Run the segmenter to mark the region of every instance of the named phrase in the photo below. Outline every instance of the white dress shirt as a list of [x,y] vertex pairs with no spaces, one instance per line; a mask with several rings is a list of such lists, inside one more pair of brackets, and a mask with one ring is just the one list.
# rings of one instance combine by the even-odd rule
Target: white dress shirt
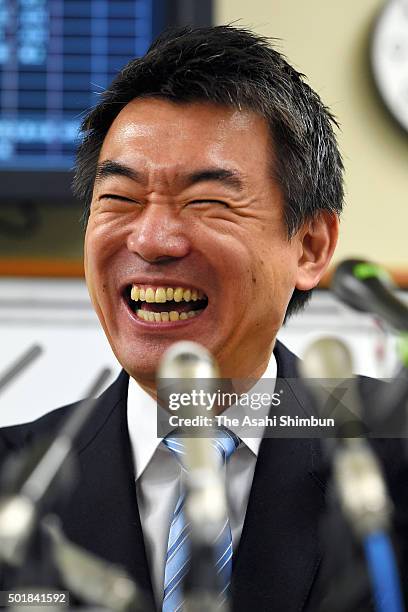
[[[169,530],[175,506],[181,491],[181,468],[173,453],[162,443],[162,438],[157,438],[157,411],[156,402],[131,377],[129,381],[127,415],[129,432],[136,472],[136,488],[139,511],[155,598],[158,606],[162,605],[165,562]],[[237,549],[242,530],[260,444],[264,428],[257,428],[255,437],[244,437],[238,428],[229,428],[241,438],[241,444],[231,457],[226,468],[226,491],[233,546],[233,550]],[[276,380],[277,365],[273,352],[268,365],[262,377]],[[236,415],[239,407],[231,406],[224,414]],[[274,388],[267,391],[273,393]]]

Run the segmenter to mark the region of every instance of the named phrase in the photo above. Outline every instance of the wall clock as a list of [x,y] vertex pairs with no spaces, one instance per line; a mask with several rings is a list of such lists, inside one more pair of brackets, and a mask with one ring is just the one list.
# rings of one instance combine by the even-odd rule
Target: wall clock
[[380,95],[387,108],[400,125],[408,132],[408,0],[388,0],[376,22],[371,40],[371,63],[375,82]]

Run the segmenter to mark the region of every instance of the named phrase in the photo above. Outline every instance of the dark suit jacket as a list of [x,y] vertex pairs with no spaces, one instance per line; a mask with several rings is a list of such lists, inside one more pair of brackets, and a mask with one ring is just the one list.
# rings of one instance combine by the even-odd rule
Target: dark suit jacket
[[[320,595],[319,584],[322,580],[322,553],[319,541],[319,523],[325,508],[325,488],[324,475],[321,470],[322,456],[320,441],[316,439],[264,439],[261,444],[239,547],[234,557],[232,590],[234,612],[317,612]],[[97,412],[82,432],[78,445],[81,479],[61,514],[65,533],[73,541],[100,556],[124,567],[152,597],[152,589],[136,497],[134,469],[127,425],[127,399],[128,375],[123,371],[116,381],[104,392]],[[48,414],[32,423],[0,430],[0,463],[9,452],[20,449],[44,432],[54,433],[72,407],[68,406]],[[297,358],[278,342],[275,349],[279,378],[294,378],[298,376]]]

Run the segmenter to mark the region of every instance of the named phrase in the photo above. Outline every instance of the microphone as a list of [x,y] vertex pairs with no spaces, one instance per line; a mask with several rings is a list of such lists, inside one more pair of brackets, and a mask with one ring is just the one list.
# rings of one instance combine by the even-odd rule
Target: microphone
[[325,409],[322,405],[322,396],[316,389],[316,384],[312,384],[312,379],[334,379],[340,386],[347,380],[346,407],[341,401],[340,412],[341,422],[337,427],[338,433],[344,437],[337,439],[337,446],[334,457],[333,475],[343,510],[357,534],[361,536],[375,529],[388,527],[391,505],[386,490],[380,465],[366,440],[355,436],[363,435],[362,425],[358,426],[359,421],[350,421],[351,414],[359,419],[363,412],[358,390],[352,374],[352,355],[347,345],[337,337],[326,337],[314,342],[306,349],[301,365],[302,375],[314,395],[320,410]]
[[0,392],[2,392],[6,387],[13,379],[17,377],[36,359],[43,353],[43,349],[39,344],[34,344],[28,349],[14,362],[9,367],[0,377]]
[[152,612],[152,607],[145,594],[139,586],[128,574],[124,569],[98,557],[68,540],[61,529],[59,519],[53,515],[49,515],[43,519],[42,525],[43,531],[49,542],[50,552],[63,584],[68,591],[87,606],[91,605],[100,607],[115,612]]
[[[4,496],[0,500],[0,559],[13,566],[21,566],[24,562],[27,546],[39,520],[53,495],[60,484],[60,478],[62,471],[73,451],[77,436],[87,420],[98,404],[97,400],[89,398],[79,403],[75,410],[67,418],[56,437],[37,458],[38,452],[36,448],[34,467],[23,465],[24,469],[27,474],[18,486],[17,492]],[[111,369],[105,368],[97,376],[91,387],[91,392],[95,395],[100,392],[111,373]],[[22,478],[19,472],[18,481]],[[33,460],[30,453],[29,460]]]
[[[378,611],[402,612],[403,608],[397,565],[389,534],[393,509],[380,464],[372,448],[364,438],[345,437],[336,441],[332,458],[332,478],[338,502],[342,513],[361,545],[365,554],[368,572]],[[324,408],[321,395],[311,383],[310,378],[330,378],[343,380],[352,379],[352,355],[346,344],[337,338],[324,338],[311,344],[305,353],[301,368],[302,373],[311,388],[320,409]],[[348,397],[353,411],[359,417],[362,413],[361,402],[357,387],[353,384]],[[342,426],[339,430],[343,435],[362,434],[362,430]],[[329,595],[334,600],[348,597],[332,591]],[[345,540],[337,544],[345,550],[350,546]],[[333,533],[332,529],[326,543],[333,545]],[[332,517],[336,516],[336,507],[332,506],[331,511]],[[342,569],[347,573],[350,562]],[[336,551],[338,556],[344,556],[343,551]],[[347,609],[352,609],[348,600]],[[343,406],[343,413],[349,409]],[[363,583],[360,590],[364,590]]]
[[331,289],[339,299],[354,309],[363,312],[378,315],[388,323],[391,327],[400,332],[408,332],[408,306],[393,294],[394,286],[387,272],[378,265],[359,259],[344,260],[336,269],[331,284]]
[[301,363],[301,371],[304,378],[312,378],[334,379],[338,378],[345,379],[353,378],[353,362],[351,353],[347,345],[342,341],[335,337],[324,337],[315,341],[309,345],[304,353]]
[[[185,608],[188,612],[211,612],[216,609],[226,611],[228,603],[221,605],[219,599],[220,587],[215,565],[215,541],[224,526],[227,515],[227,507],[224,482],[218,464],[216,454],[211,441],[213,429],[211,425],[201,425],[201,421],[194,429],[184,428],[185,466],[187,471],[185,480],[186,496],[185,510],[187,519],[191,525],[190,539],[191,543],[191,557],[190,568],[184,584]],[[184,341],[174,344],[163,356],[158,373],[161,384],[176,380],[177,390],[190,394],[197,386],[209,392],[216,389],[215,380],[218,375],[218,369],[210,353],[202,346],[194,342]],[[193,417],[196,408],[191,405],[182,405],[178,411],[180,419]],[[206,409],[206,414],[211,416],[211,412]]]
[[[327,412],[336,410],[335,414],[331,412],[330,416],[335,417],[336,434],[339,438],[352,437],[362,434],[363,430],[361,408],[356,387],[350,384],[353,377],[353,362],[351,353],[347,345],[336,337],[324,337],[313,342],[307,347],[300,363],[300,372],[316,403],[318,413],[323,417],[329,416]],[[347,406],[344,405],[344,397],[347,401]]]
[[211,379],[218,377],[218,368],[211,354],[201,345],[195,342],[189,341],[181,341],[172,345],[164,354],[159,367],[158,378],[193,379]]
[[[381,317],[390,326],[399,333],[398,353],[403,365],[391,382],[378,390],[375,417],[377,422],[373,425],[382,430],[387,423],[394,419],[396,428],[405,433],[407,428],[406,415],[408,400],[408,306],[394,295],[393,290],[394,286],[387,272],[378,265],[358,259],[351,259],[343,262],[336,269],[332,282],[332,289],[338,298],[354,309],[364,312],[370,312]],[[367,414],[368,419],[372,418],[372,414]],[[399,427],[398,422],[403,421]]]
[[48,514],[54,500],[58,495],[62,479],[65,488],[67,477],[66,468],[72,460],[77,439],[85,424],[99,404],[98,399],[94,399],[102,390],[111,374],[111,368],[103,368],[89,386],[87,399],[80,402],[65,421],[56,437],[38,457],[38,448],[29,454],[14,480],[9,483],[10,493],[0,497],[0,559],[11,569],[18,588],[23,587],[28,578],[30,586],[37,581],[41,588],[63,585],[73,595],[86,605],[106,606],[115,612],[150,612],[152,608],[148,597],[135,581],[120,567],[110,563],[81,548],[66,538],[55,515]]

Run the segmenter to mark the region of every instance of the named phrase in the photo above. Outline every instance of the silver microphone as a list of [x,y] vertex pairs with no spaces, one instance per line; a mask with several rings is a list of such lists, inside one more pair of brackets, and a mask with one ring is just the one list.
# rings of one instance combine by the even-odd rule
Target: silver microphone
[[329,416],[335,419],[336,434],[343,438],[360,434],[362,429],[360,401],[355,384],[351,382],[354,378],[353,371],[353,359],[349,347],[341,340],[333,335],[314,340],[305,350],[300,365],[300,372],[315,401],[320,416],[324,418]]
[[98,405],[96,400],[92,397],[101,391],[111,372],[109,368],[104,368],[97,376],[90,389],[92,396],[80,402],[72,413],[68,416],[52,441],[47,443],[45,450],[39,458],[30,453],[26,456],[30,464],[27,468],[28,473],[23,482],[19,484],[18,490],[11,495],[0,495],[0,563],[3,561],[15,567],[21,567],[26,560],[27,549],[29,540],[40,521],[60,484],[63,468],[74,454],[74,449],[77,436]]
[[337,440],[333,458],[333,478],[342,510],[353,530],[360,539],[371,533],[381,529],[388,529],[392,507],[387,491],[380,463],[368,442],[362,436],[362,429],[355,425],[350,425],[350,414],[361,418],[362,412],[360,395],[352,371],[352,355],[347,345],[337,337],[326,337],[313,342],[305,351],[301,367],[301,372],[320,409],[324,410],[322,399],[323,395],[319,390],[316,379],[328,379],[339,388],[344,386],[346,393],[340,403],[340,409],[337,416],[341,420],[337,425],[337,431],[342,437]]
[[[182,440],[186,451],[184,462],[187,471],[186,484],[187,490],[186,513],[194,528],[191,536],[209,540],[217,534],[216,530],[220,521],[224,519],[226,512],[225,487],[218,467],[217,456],[210,440],[215,436],[213,426],[197,424],[192,431],[187,429],[182,432],[187,436]],[[218,368],[210,353],[202,346],[197,343],[189,341],[183,341],[175,344],[164,354],[159,369],[159,378],[167,380],[176,379],[178,389],[185,393],[190,393],[198,384],[207,392],[216,389],[215,381],[218,375]],[[182,405],[177,412],[181,422],[196,415],[196,408],[190,405]],[[206,414],[212,418],[212,411],[206,409]]]
[[305,350],[301,364],[302,375],[306,378],[345,379],[349,379],[353,377],[353,360],[350,350],[346,344],[337,337],[323,337],[311,343]]
[[[227,508],[224,479],[217,460],[216,452],[212,444],[214,429],[207,419],[205,426],[199,423],[193,428],[182,428],[183,443],[185,448],[184,465],[186,469],[185,480],[186,499],[185,506],[186,519],[191,523],[190,539],[192,550],[190,570],[184,584],[185,609],[189,612],[209,612],[215,610],[227,610],[227,603],[220,607],[218,578],[215,566],[215,541],[224,526],[227,515]],[[184,341],[175,344],[164,354],[158,371],[159,384],[174,383],[179,391],[189,394],[198,387],[208,392],[215,391],[218,368],[210,353],[202,346],[194,342]],[[186,403],[177,410],[180,421],[197,416],[197,408],[191,404]],[[205,411],[212,424],[213,413],[206,406]]]
[[159,378],[194,379],[211,379],[218,377],[218,368],[210,352],[204,347],[198,343],[190,341],[181,341],[172,345],[164,354],[161,361],[158,374]]

